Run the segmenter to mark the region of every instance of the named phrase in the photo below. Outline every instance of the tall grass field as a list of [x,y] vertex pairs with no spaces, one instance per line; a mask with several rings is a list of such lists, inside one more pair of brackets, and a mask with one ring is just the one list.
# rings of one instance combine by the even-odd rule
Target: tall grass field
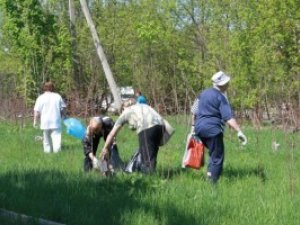
[[[61,152],[57,154],[44,154],[42,148],[42,142],[35,137],[43,135],[40,130],[32,128],[32,123],[0,122],[0,208],[37,219],[41,218],[59,223],[73,225],[186,225],[300,225],[300,198],[299,194],[300,182],[300,133],[291,133],[282,131],[273,127],[265,127],[258,130],[246,125],[242,126],[244,132],[248,138],[248,143],[245,147],[240,145],[236,133],[227,128],[224,139],[225,143],[225,154],[224,171],[217,185],[210,184],[206,179],[206,165],[199,170],[181,169],[181,162],[185,147],[186,138],[190,130],[185,118],[177,117],[167,118],[177,130],[169,142],[159,150],[157,172],[152,175],[143,175],[138,173],[128,174],[118,171],[114,177],[103,177],[99,172],[95,171],[88,173],[83,172],[83,152],[80,140],[67,135],[63,130],[63,147]],[[124,162],[128,161],[137,148],[137,136],[125,126],[120,132],[117,139],[120,154]],[[0,225],[24,224],[20,219],[9,218],[2,215],[0,219]],[[273,147],[274,142],[281,144],[277,148]],[[104,144],[102,139],[97,153]],[[33,220],[25,224],[34,224],[37,220]],[[205,152],[206,160],[208,160],[208,152]]]

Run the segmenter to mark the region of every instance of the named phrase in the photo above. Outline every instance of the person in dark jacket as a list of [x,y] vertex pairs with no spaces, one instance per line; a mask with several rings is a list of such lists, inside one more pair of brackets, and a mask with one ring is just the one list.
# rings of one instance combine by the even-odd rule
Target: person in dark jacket
[[[108,135],[112,129],[114,125],[114,122],[110,117],[106,116],[99,116],[97,117],[92,117],[87,128],[85,137],[82,141],[85,158],[84,161],[84,169],[85,171],[89,171],[93,169],[99,169],[99,162],[96,156],[97,149],[100,142],[101,137],[103,137],[105,142]],[[117,147],[114,141],[114,148],[118,148]]]
[[208,179],[214,183],[218,181],[223,169],[224,155],[224,145],[223,136],[225,124],[227,124],[235,130],[239,139],[241,140],[244,146],[247,142],[247,138],[246,138],[234,117],[232,110],[226,95],[226,91],[229,85],[230,77],[223,72],[221,70],[212,76],[213,87],[207,89],[201,92],[197,98],[192,108],[194,131],[197,136],[201,139],[203,143],[209,151],[209,155],[210,157],[208,162],[207,175]]

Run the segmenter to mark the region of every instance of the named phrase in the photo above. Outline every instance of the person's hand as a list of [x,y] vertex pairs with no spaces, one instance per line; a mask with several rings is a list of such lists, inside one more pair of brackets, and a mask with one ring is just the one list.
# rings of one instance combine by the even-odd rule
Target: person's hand
[[239,139],[242,143],[242,145],[246,145],[247,143],[247,139],[245,135],[244,135],[242,131],[239,131],[237,135]]
[[35,120],[34,119],[33,126],[36,130],[38,127],[37,121]]
[[92,164],[94,169],[99,169],[99,162],[97,158],[95,157],[93,157],[92,162]]
[[193,124],[191,127],[191,132],[189,132],[193,135],[195,135],[195,126]]
[[108,155],[109,153],[107,148],[103,148],[100,155],[100,159],[103,160],[107,159],[108,157]]
[[64,120],[68,118],[67,115],[66,110],[63,108],[61,111],[61,119]]

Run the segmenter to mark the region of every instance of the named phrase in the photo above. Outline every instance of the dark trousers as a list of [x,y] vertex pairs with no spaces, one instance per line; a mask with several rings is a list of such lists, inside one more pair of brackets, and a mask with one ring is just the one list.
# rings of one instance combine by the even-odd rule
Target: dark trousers
[[203,143],[208,150],[209,148],[209,158],[207,171],[211,173],[211,177],[208,178],[213,182],[216,182],[219,178],[221,174],[223,169],[224,155],[224,150],[223,133],[221,133],[216,136],[208,138],[202,137],[200,137]]
[[162,136],[163,128],[160,124],[150,128],[142,131],[138,134],[139,140],[139,151],[141,155],[141,166],[140,171],[146,173],[150,173],[154,171],[156,167],[157,161],[157,156],[159,148],[159,146]]
[[84,171],[88,172],[89,171],[93,169],[92,161],[87,154],[84,159]]

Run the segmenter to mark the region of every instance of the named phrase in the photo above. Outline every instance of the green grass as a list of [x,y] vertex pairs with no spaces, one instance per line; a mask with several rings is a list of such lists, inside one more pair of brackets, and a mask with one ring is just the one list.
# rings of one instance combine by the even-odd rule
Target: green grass
[[[227,129],[225,135],[225,144],[226,152],[223,174],[217,186],[211,186],[205,179],[206,167],[199,170],[181,169],[181,161],[189,128],[183,118],[169,118],[172,125],[176,128],[176,132],[168,144],[160,149],[158,157],[158,166],[157,173],[151,176],[144,176],[140,174],[126,174],[119,172],[115,177],[105,178],[96,172],[85,174],[83,170],[83,153],[80,141],[63,133],[63,151],[58,154],[45,154],[42,150],[42,143],[34,140],[34,135],[41,135],[41,131],[32,129],[30,124],[26,127],[11,123],[0,123],[1,144],[0,149],[0,208],[31,216],[35,218],[41,218],[72,225],[127,224],[139,225],[181,225],[185,224],[230,225],[234,224],[253,225],[297,225],[300,220],[299,174],[300,168],[299,153],[300,133],[290,134],[269,128],[264,128],[258,131],[248,127],[244,128],[245,133],[249,139],[249,145],[240,147],[235,133]],[[131,156],[137,147],[137,139],[134,132],[123,128],[118,137],[118,144],[121,156],[126,162]],[[0,216],[0,224],[22,224],[17,221],[12,221]],[[272,148],[272,140],[279,142],[280,146],[276,152]],[[101,140],[99,151],[103,144]]]

